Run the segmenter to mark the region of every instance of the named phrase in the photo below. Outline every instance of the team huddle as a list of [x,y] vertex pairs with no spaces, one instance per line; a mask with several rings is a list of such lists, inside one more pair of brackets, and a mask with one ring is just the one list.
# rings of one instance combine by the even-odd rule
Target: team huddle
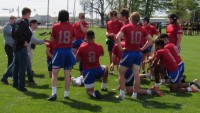
[[[102,79],[101,91],[108,91],[107,85],[108,74],[114,74],[114,67],[117,67],[119,84],[116,89],[120,91],[116,98],[123,99],[125,98],[125,92],[132,94],[131,98],[137,98],[137,94],[143,94],[159,96],[163,96],[164,93],[160,91],[160,85],[165,84],[170,84],[170,92],[199,92],[200,84],[197,79],[188,83],[183,80],[184,76],[184,63],[179,55],[182,35],[182,30],[177,21],[178,17],[174,14],[169,15],[169,24],[166,29],[166,34],[160,34],[158,30],[154,26],[150,25],[150,20],[148,16],[143,19],[143,26],[139,26],[140,18],[140,14],[137,12],[133,12],[129,17],[129,11],[123,8],[120,12],[120,19],[117,18],[117,11],[112,11],[109,13],[110,21],[107,22],[106,41],[107,47],[109,54],[110,66],[100,64],[99,58],[104,55],[104,51],[102,45],[95,43],[95,34],[93,30],[88,30],[89,26],[85,19],[84,13],[79,13],[79,21],[73,25],[69,23],[69,12],[65,10],[60,10],[58,17],[58,23],[54,24],[52,28],[50,40],[45,41],[49,75],[52,79],[52,93],[48,100],[54,102],[57,98],[57,91],[58,75],[60,68],[64,68],[65,80],[65,85],[64,98],[69,100],[70,81],[73,85],[84,86],[88,95],[95,98],[102,98],[101,93],[97,90],[94,89],[95,79]],[[155,85],[147,89],[140,87],[140,80],[145,77],[150,77],[150,81],[155,81]],[[80,77],[75,78],[71,76],[71,72],[75,63],[79,61]],[[155,40],[152,39],[155,34],[156,36]],[[145,72],[147,68],[149,73]],[[145,65],[149,65],[146,69]],[[141,70],[143,74],[139,74]]]

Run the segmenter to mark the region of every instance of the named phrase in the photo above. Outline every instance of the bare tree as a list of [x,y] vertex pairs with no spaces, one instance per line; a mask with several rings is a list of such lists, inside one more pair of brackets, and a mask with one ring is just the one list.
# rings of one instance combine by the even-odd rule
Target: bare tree
[[92,12],[95,12],[99,14],[101,19],[101,26],[104,26],[104,22],[105,18],[104,20],[105,12],[110,5],[111,2],[112,4],[114,0],[83,0],[81,1],[80,2],[81,6],[84,8],[85,8],[86,11],[92,14],[94,13]]

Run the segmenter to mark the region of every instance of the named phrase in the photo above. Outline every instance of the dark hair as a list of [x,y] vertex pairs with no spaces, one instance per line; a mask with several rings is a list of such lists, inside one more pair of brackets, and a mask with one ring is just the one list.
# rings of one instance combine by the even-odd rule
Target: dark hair
[[157,37],[160,39],[166,39],[164,38],[169,39],[169,36],[166,34],[161,34]]
[[155,41],[155,45],[159,46],[164,47],[165,43],[164,45],[164,40],[160,39],[156,39]]
[[58,21],[64,22],[69,21],[69,12],[65,10],[60,10],[58,16]]
[[148,23],[149,23],[150,19],[149,17],[146,17],[142,20],[145,21]]
[[113,10],[114,11],[111,11],[109,15],[112,16],[117,16],[117,11]]
[[91,30],[87,31],[87,32],[86,36],[87,34],[87,39],[90,40],[94,39],[95,38],[95,34],[94,31]]
[[22,15],[26,15],[27,13],[31,13],[31,9],[30,9],[26,7],[25,6],[22,10]]
[[125,9],[122,9],[120,12],[121,15],[126,17],[128,20],[129,16],[129,10]]
[[170,14],[168,17],[172,19],[173,19],[173,24],[177,24],[177,22],[178,16],[175,14]]

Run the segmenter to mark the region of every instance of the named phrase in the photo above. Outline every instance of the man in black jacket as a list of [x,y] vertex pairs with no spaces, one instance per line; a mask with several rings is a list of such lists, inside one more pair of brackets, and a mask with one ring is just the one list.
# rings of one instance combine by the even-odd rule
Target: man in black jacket
[[14,62],[13,80],[13,87],[17,88],[20,91],[27,91],[27,89],[25,87],[25,73],[27,65],[27,54],[28,56],[27,49],[28,43],[29,43],[31,39],[32,33],[29,28],[29,19],[31,14],[31,10],[30,9],[25,7],[22,11],[22,18],[15,23],[15,27],[13,28],[14,46],[14,57],[15,55]]

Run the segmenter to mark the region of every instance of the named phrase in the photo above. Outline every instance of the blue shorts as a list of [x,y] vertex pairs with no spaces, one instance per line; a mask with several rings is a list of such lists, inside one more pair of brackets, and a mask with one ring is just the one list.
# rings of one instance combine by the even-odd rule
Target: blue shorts
[[180,79],[182,76],[181,77],[179,70],[180,70],[178,67],[178,69],[172,72],[168,72],[166,69],[166,76],[169,77],[171,84],[175,84],[179,83]]
[[133,86],[134,79],[134,75],[133,74],[132,69],[128,69],[126,73],[125,74],[125,78],[126,84],[124,85],[129,86]]
[[99,79],[104,75],[106,70],[105,66],[101,66],[99,67],[90,69],[84,70],[82,72],[84,79],[84,84],[86,88],[90,88],[95,86],[94,85],[95,79]]
[[152,46],[151,46],[146,49],[147,50],[142,51],[143,54],[150,53],[152,50]]
[[128,67],[132,67],[133,65],[134,64],[140,66],[142,61],[142,53],[139,51],[124,51],[122,55],[122,59],[120,61],[120,65],[123,66]]
[[52,59],[47,59],[48,71],[52,71]]
[[76,63],[75,55],[74,54],[71,48],[56,48],[54,51],[53,55],[52,62],[53,69],[57,69],[64,68],[64,70],[70,70]]
[[114,43],[112,44],[107,44],[108,51],[111,52],[112,52],[113,48],[115,44]]
[[180,68],[179,73],[180,71],[180,76],[183,76],[184,70],[184,63],[182,61],[179,65],[179,70]]
[[73,48],[78,49],[83,42],[84,42],[84,38],[82,39],[78,39],[73,42]]

